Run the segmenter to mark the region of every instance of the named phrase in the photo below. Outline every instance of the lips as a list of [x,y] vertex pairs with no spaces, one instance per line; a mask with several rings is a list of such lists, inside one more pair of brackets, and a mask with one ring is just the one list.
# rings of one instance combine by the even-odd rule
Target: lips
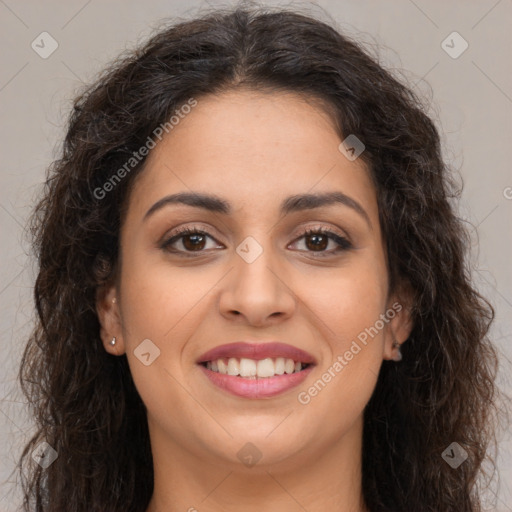
[[207,378],[216,388],[235,396],[247,399],[267,399],[275,397],[284,393],[302,384],[311,372],[314,366],[309,366],[300,372],[287,375],[280,375],[268,378],[259,378],[251,380],[235,376],[219,374],[199,365],[200,369]]
[[256,360],[260,360],[268,358],[281,358],[289,359],[306,364],[316,364],[315,358],[310,354],[296,347],[286,344],[278,342],[261,343],[257,344],[246,342],[237,342],[219,346],[212,349],[201,355],[197,361],[198,364],[225,358],[244,358]]
[[262,343],[237,342],[216,347],[208,351],[198,358],[197,363],[202,372],[216,388],[233,395],[249,399],[268,399],[284,393],[301,384],[311,372],[316,364],[315,358],[310,354],[296,347],[278,342]]

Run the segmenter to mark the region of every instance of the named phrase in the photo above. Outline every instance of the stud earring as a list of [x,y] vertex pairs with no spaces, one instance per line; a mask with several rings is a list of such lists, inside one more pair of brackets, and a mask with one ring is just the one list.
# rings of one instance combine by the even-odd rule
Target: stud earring
[[110,340],[110,345],[114,346],[116,343],[116,337],[113,337],[111,341]]
[[400,343],[395,339],[392,345],[392,349],[396,349],[394,356],[391,359],[397,362],[398,362],[402,360],[402,354],[400,348]]

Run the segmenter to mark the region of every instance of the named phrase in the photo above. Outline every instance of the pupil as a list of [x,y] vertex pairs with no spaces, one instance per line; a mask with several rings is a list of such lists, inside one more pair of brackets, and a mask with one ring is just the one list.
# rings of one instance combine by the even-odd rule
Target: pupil
[[[183,242],[184,246],[188,249],[195,250],[201,249],[202,247],[201,242],[205,243],[204,242],[204,236],[200,234],[196,234],[192,235],[188,235],[184,238]],[[193,240],[191,244],[187,243],[191,241],[192,240]]]
[[[310,248],[308,243],[308,248],[325,249],[327,245],[326,244],[327,238],[323,235],[315,234],[309,236],[309,240],[314,240]],[[324,239],[320,241],[319,240],[319,239]]]

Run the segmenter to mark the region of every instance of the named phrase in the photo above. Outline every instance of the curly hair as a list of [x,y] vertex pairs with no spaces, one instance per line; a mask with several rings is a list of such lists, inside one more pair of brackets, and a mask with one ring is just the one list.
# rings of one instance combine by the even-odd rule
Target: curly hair
[[[487,333],[494,316],[493,306],[473,287],[468,259],[469,236],[452,203],[460,194],[441,155],[439,134],[417,94],[383,67],[362,46],[329,24],[297,11],[237,6],[166,25],[143,44],[120,55],[74,101],[60,158],[49,166],[43,195],[32,214],[30,226],[39,267],[34,290],[37,322],[24,351],[18,377],[37,425],[36,433],[26,445],[18,463],[22,477],[24,510],[42,512],[86,512],[122,511],[145,512],[153,490],[153,469],[145,407],[133,383],[126,357],[109,355],[101,343],[95,305],[97,288],[116,279],[120,231],[134,178],[144,169],[145,157],[102,199],[95,194],[172,113],[190,99],[243,87],[296,93],[321,101],[343,138],[354,133],[367,147],[362,155],[374,182],[387,255],[391,291],[406,282],[413,293],[412,315],[413,327],[399,364],[384,360],[374,392],[364,412],[362,485],[365,504],[371,512],[430,511],[476,512],[482,510],[482,489],[477,484],[485,466],[487,449],[496,439],[493,417],[496,399],[497,355]],[[58,452],[57,458],[46,470],[31,460],[30,453],[44,440]],[[440,455],[454,441],[468,452],[468,459],[455,471]]]

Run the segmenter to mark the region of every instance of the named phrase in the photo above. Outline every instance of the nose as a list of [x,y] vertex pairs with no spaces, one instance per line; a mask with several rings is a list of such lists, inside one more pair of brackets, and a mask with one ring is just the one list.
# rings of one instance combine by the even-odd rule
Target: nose
[[296,307],[296,299],[291,286],[290,280],[286,278],[286,272],[272,254],[270,249],[265,249],[254,261],[246,260],[237,253],[233,254],[234,267],[225,280],[219,303],[221,314],[231,321],[236,318],[249,324],[256,326],[270,325],[284,320],[291,317]]

